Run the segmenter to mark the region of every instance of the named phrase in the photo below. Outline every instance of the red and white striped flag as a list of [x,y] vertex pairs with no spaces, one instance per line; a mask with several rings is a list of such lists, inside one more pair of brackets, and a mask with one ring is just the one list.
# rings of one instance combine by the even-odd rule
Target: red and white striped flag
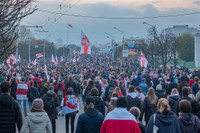
[[74,49],[73,53],[75,54],[76,52]]
[[86,35],[82,32],[81,33],[81,44],[82,42],[81,49],[81,53],[84,54],[91,54],[91,45]]
[[53,54],[52,55],[52,61],[51,59],[52,63],[55,63],[55,60]]
[[45,63],[45,72],[47,79],[47,83],[49,81],[49,77],[46,65]]
[[37,64],[37,60],[35,59],[33,63],[33,65],[36,65]]
[[141,53],[141,60],[140,61],[141,67],[147,67],[148,63],[147,59],[146,58],[142,52]]
[[21,58],[19,54],[18,61],[21,61]]
[[14,55],[12,54],[11,53],[10,57],[13,61],[13,64],[16,64],[16,59]]
[[60,62],[63,62],[63,56],[61,56]]
[[36,54],[37,59],[38,58],[43,57],[43,54]]
[[67,25],[72,28],[72,25],[70,24]]
[[27,66],[29,69],[30,65],[30,64],[28,64]]
[[11,67],[10,60],[9,56],[8,59],[6,61],[8,65],[8,67]]
[[58,64],[57,55],[55,58],[55,65],[57,65]]
[[76,59],[74,57],[73,62],[76,62]]

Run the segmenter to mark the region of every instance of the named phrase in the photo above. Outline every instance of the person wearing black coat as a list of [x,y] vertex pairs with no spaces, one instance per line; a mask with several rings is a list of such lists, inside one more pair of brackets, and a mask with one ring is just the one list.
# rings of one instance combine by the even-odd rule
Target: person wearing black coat
[[182,94],[183,97],[179,100],[177,105],[176,114],[178,115],[180,111],[179,106],[179,102],[182,100],[187,100],[191,103],[192,109],[192,111],[191,111],[194,115],[198,116],[198,114],[200,111],[200,104],[195,100],[189,97],[188,98],[189,92],[189,91],[187,87],[183,87]]
[[[47,93],[43,96],[42,100],[44,101],[44,109],[47,113],[49,117],[49,118],[51,121],[52,125],[52,129],[53,133],[57,132],[56,131],[56,121],[58,113],[56,106],[57,107],[60,105],[58,96],[57,95],[54,91],[54,87],[52,86],[50,86]],[[51,107],[54,109],[49,110],[49,107],[46,107],[48,100],[46,99],[52,99],[53,97],[53,102],[52,100],[53,104],[52,102],[53,106]]]
[[141,100],[137,97],[136,90],[134,86],[131,86],[129,87],[128,96],[126,96],[128,104],[127,105],[127,110],[131,110],[129,109],[134,106],[139,108],[141,111],[142,107]]
[[86,88],[85,93],[85,97],[89,96],[92,88],[94,88],[94,82],[91,80],[88,81],[88,86]]
[[[32,103],[34,100],[35,99],[40,97],[38,90],[38,88],[34,87],[33,86],[33,81],[30,81],[29,85],[30,83],[30,88],[28,88],[27,92],[27,96],[29,104],[29,108],[31,108],[32,104]],[[36,81],[36,80],[35,79],[35,81]]]
[[160,85],[160,82],[157,76],[157,74],[155,74],[152,81],[153,83],[153,87],[156,91],[156,87],[159,83]]
[[99,93],[98,95],[101,96],[102,93],[101,86],[99,83],[99,81],[98,81],[94,83],[96,88],[98,89]]
[[191,104],[189,101],[185,100],[181,100],[179,104],[179,106],[181,113],[179,115],[179,119],[181,131],[183,133],[199,133],[200,131],[200,121],[197,116],[193,115],[191,112],[192,109]]
[[162,85],[160,84],[156,86],[156,96],[159,98],[157,99],[163,98],[167,98],[162,89]]
[[16,100],[16,93],[17,87],[17,83],[15,78],[13,78],[13,81],[11,83],[11,91],[10,95]]
[[2,95],[0,97],[0,133],[15,133],[16,131],[16,124],[19,132],[22,126],[22,116],[21,111],[19,105],[14,99],[14,98],[9,95],[10,91],[10,83],[8,82],[5,82],[1,83],[1,87],[0,85]]
[[171,96],[170,94],[168,97],[168,99],[170,107],[172,112],[176,113],[177,105],[180,98],[178,92],[179,91],[175,88],[173,89],[172,90]]
[[177,84],[175,82],[174,84],[174,79],[172,78],[170,83],[169,86],[168,90],[166,90],[166,95],[170,95],[173,88],[177,88]]
[[86,109],[85,113],[81,114],[78,119],[76,130],[76,133],[100,133],[100,129],[104,119],[103,115],[94,108],[95,101],[93,97],[89,96],[86,99]]
[[158,99],[156,95],[155,96],[155,92],[153,88],[149,88],[148,93],[147,91],[147,95],[144,100],[142,108],[142,114],[145,114],[145,121],[147,125],[149,120],[149,119],[153,113],[154,114],[157,110],[157,105]]
[[182,97],[182,91],[184,86],[187,87],[189,87],[189,85],[184,76],[182,76],[180,80],[180,84],[178,85],[178,89],[180,97]]
[[74,92],[75,91],[77,90],[76,86],[77,87],[75,82],[73,81],[73,77],[71,76],[69,76],[69,80],[65,85],[65,92],[67,92],[67,90],[69,87],[73,88]]
[[[114,81],[112,80],[111,79],[109,84],[105,89],[105,94],[104,101],[108,101],[109,102],[113,92],[115,88]],[[111,92],[112,92],[112,93],[111,94]]]
[[136,87],[139,85],[135,77],[134,77],[131,82],[131,86],[132,84],[135,88]]

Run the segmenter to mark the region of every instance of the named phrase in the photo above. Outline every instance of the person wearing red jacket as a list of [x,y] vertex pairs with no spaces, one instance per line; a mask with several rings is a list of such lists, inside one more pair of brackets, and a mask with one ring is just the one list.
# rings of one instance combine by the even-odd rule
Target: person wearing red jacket
[[119,97],[117,101],[117,106],[114,110],[107,114],[103,123],[100,130],[100,133],[141,133],[140,129],[136,121],[135,115],[134,117],[126,108],[127,106],[127,101],[125,97]]

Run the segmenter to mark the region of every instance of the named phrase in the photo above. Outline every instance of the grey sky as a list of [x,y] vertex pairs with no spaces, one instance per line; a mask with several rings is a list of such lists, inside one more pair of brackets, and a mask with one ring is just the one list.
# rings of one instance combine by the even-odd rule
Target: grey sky
[[[45,38],[56,43],[58,38],[62,38],[65,44],[67,40],[67,30],[69,30],[69,43],[74,43],[79,45],[81,41],[80,40],[81,30],[87,35],[91,43],[91,44],[102,43],[107,43],[112,41],[106,38],[105,32],[113,35],[116,42],[121,42],[123,34],[116,30],[112,27],[117,27],[125,33],[125,38],[134,37],[140,37],[147,38],[147,28],[150,28],[146,25],[142,24],[143,21],[156,25],[159,29],[163,29],[175,25],[183,25],[187,24],[191,27],[199,27],[200,23],[200,14],[181,17],[166,18],[150,19],[126,20],[117,20],[99,19],[85,18],[75,17],[63,16],[58,20],[49,28],[48,27],[54,20],[51,19],[52,15],[47,13],[36,11],[35,13],[28,17],[23,20],[21,24],[30,25],[30,24],[40,25],[44,26],[44,29],[48,30],[48,33],[37,33],[33,31],[35,37],[40,38]],[[95,3],[88,0],[88,2],[81,1],[75,6],[66,12],[67,8],[61,11],[62,13],[75,14],[88,15],[95,16],[118,17],[134,17],[155,16],[173,14],[179,14],[200,11],[199,6],[200,8],[200,1],[196,1],[192,0],[191,5],[187,5],[183,4],[179,6],[169,5],[165,7],[161,4],[159,5],[160,1],[151,0],[153,3],[144,3],[144,0],[142,0],[143,4],[137,3],[136,5],[132,4],[131,0],[127,0],[127,2],[125,2],[125,6],[121,6],[120,3],[121,1],[118,0],[118,3],[113,3],[112,5],[112,0],[109,0],[109,2],[100,2]],[[64,0],[59,0],[59,2],[47,2],[47,0],[44,0],[36,3],[39,9],[44,10],[55,11],[56,8],[59,8],[59,4]],[[67,25],[69,23],[74,27],[70,29]],[[72,0],[71,5],[76,1],[77,0]],[[179,3],[183,2],[186,0],[179,0]],[[57,18],[61,15],[57,15],[56,14]],[[50,21],[47,19],[50,18]]]

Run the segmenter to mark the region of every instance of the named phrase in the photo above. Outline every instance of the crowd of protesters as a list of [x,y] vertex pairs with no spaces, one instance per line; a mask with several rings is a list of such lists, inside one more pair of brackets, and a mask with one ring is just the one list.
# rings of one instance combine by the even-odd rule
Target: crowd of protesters
[[[28,129],[30,133],[56,133],[56,120],[60,116],[65,116],[65,121],[66,133],[70,132],[83,133],[149,133],[200,133],[200,71],[190,71],[184,68],[159,68],[155,70],[148,68],[140,68],[138,64],[134,64],[132,60],[117,61],[113,62],[110,55],[104,54],[95,54],[91,55],[75,55],[66,57],[66,59],[56,65],[46,58],[45,63],[47,66],[47,73],[45,73],[43,58],[35,65],[30,65],[25,61],[19,62],[18,65],[14,64],[10,69],[6,66],[1,66],[0,71],[0,87],[1,91],[0,98],[0,133],[10,132],[15,133],[17,128],[20,133],[25,133]],[[80,109],[81,103],[84,107],[84,113],[77,115]],[[78,117],[77,123],[74,122],[76,117]],[[75,62],[72,60],[76,58]],[[79,102],[81,98],[82,102]]]

